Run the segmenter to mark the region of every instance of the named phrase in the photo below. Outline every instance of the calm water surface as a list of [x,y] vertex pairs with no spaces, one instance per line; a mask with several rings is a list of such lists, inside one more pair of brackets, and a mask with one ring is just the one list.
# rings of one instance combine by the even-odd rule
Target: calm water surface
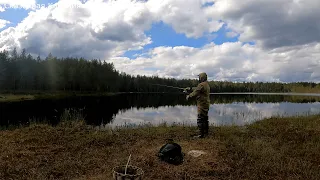
[[[320,102],[310,103],[300,103],[302,104],[288,102],[270,103],[247,103],[239,102],[241,103],[219,104],[213,104],[210,106],[209,119],[210,124],[219,126],[220,125],[244,125],[266,118],[277,116],[283,117],[286,116],[296,116],[316,114],[320,113]],[[197,111],[196,106],[186,106],[176,105],[178,106],[170,107],[149,108],[141,109],[133,108],[124,112],[117,114],[111,124],[112,126],[125,125],[136,125],[148,123],[155,125],[158,125],[164,122],[171,124],[175,123],[180,124],[185,124],[196,125]]]
[[[195,100],[185,101],[185,95],[173,94],[123,94],[110,97],[74,97],[62,99],[48,100],[37,100],[6,103],[0,103],[0,126],[4,127],[20,125],[21,124],[26,125],[32,121],[46,121],[54,125],[58,123],[63,113],[67,109],[71,109],[76,111],[84,117],[87,123],[98,127],[109,126],[134,126],[148,123],[153,125],[157,125],[165,122],[169,124],[175,123],[192,125],[196,125],[196,118],[197,116]],[[274,116],[290,116],[320,114],[320,95],[298,94],[291,95],[289,94],[211,94],[211,104],[209,114],[209,119],[210,123],[217,126],[224,125],[240,125],[249,124],[256,121]]]

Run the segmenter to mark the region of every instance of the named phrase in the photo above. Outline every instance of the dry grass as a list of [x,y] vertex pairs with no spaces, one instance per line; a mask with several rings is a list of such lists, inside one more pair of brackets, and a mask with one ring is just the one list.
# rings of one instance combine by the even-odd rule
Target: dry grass
[[36,98],[32,95],[24,95],[8,94],[0,94],[0,102],[11,102],[25,100],[32,100]]
[[[0,132],[0,179],[108,179],[112,180],[112,167],[126,164],[128,156],[132,155],[131,165],[139,166],[145,171],[145,180],[160,179],[180,180],[185,179],[204,180],[222,179],[320,179],[320,116],[311,116],[306,118],[274,118],[261,121],[247,127],[211,127],[211,134],[207,139],[194,140],[189,136],[195,131],[195,127],[183,127],[179,126],[169,127],[164,126],[156,127],[147,127],[136,129],[124,129],[100,131],[87,128],[83,122],[73,123],[64,123],[57,127],[53,127],[46,125],[34,125],[30,127]],[[172,138],[181,145],[186,156],[183,165],[175,166],[159,161],[155,155],[168,137]],[[189,150],[202,150],[208,153],[197,158],[186,155]]]

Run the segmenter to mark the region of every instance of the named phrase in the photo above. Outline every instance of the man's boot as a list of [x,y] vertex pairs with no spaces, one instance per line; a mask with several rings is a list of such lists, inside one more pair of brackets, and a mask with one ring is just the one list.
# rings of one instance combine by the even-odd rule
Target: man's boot
[[204,135],[207,136],[209,135],[209,125],[208,116],[205,116],[204,125]]
[[204,118],[205,119],[203,116],[199,115],[198,114],[197,123],[198,128],[197,135],[193,136],[195,138],[204,138],[205,136],[205,131],[206,127],[205,129],[206,126],[204,122]]

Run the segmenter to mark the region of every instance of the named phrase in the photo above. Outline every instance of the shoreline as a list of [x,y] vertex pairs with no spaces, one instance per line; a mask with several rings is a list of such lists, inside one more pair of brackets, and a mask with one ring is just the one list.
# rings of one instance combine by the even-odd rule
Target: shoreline
[[[196,127],[182,126],[166,126],[152,127],[148,126],[137,129],[124,128],[115,130],[98,131],[94,129],[89,129],[82,121],[76,122],[65,122],[55,127],[44,124],[36,124],[26,127],[13,130],[0,131],[0,179],[88,179],[112,179],[112,167],[126,164],[128,156],[132,155],[131,165],[138,166],[144,170],[144,179],[192,179],[196,178],[207,179],[320,179],[320,143],[319,139],[320,133],[320,115],[306,117],[272,118],[263,120],[246,126],[234,126],[210,127],[210,136],[204,139],[195,140],[189,137],[195,132]],[[168,137],[182,146],[182,151],[186,154],[184,163],[178,166],[172,165],[159,161],[155,155]],[[190,150],[202,150],[208,154],[195,158],[187,154]]]
[[48,92],[44,92],[38,93],[40,92],[28,93],[1,93],[0,91],[0,102],[17,102],[27,100],[47,99],[64,98],[78,96],[111,96],[119,94],[123,94],[119,92],[117,93],[79,93],[67,92],[69,93],[63,92],[51,92],[53,93]]
[[[172,92],[110,92],[106,93],[88,92],[83,92],[79,93],[75,92],[32,92],[28,93],[22,92],[14,93],[4,92],[0,92],[0,102],[14,102],[27,100],[46,99],[62,98],[78,96],[110,96],[122,94],[184,94],[186,93]],[[275,95],[296,96],[303,96],[316,97],[320,97],[320,93],[303,93],[295,92],[285,93],[281,92],[277,93],[255,92],[222,92],[220,93],[210,93],[210,95]]]

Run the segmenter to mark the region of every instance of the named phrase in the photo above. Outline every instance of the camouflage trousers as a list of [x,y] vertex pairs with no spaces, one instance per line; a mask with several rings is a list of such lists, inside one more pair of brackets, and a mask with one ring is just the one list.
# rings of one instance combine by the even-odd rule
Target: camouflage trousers
[[203,136],[207,136],[208,135],[209,127],[208,115],[200,114],[198,114],[197,119],[197,123],[199,135],[203,137]]

